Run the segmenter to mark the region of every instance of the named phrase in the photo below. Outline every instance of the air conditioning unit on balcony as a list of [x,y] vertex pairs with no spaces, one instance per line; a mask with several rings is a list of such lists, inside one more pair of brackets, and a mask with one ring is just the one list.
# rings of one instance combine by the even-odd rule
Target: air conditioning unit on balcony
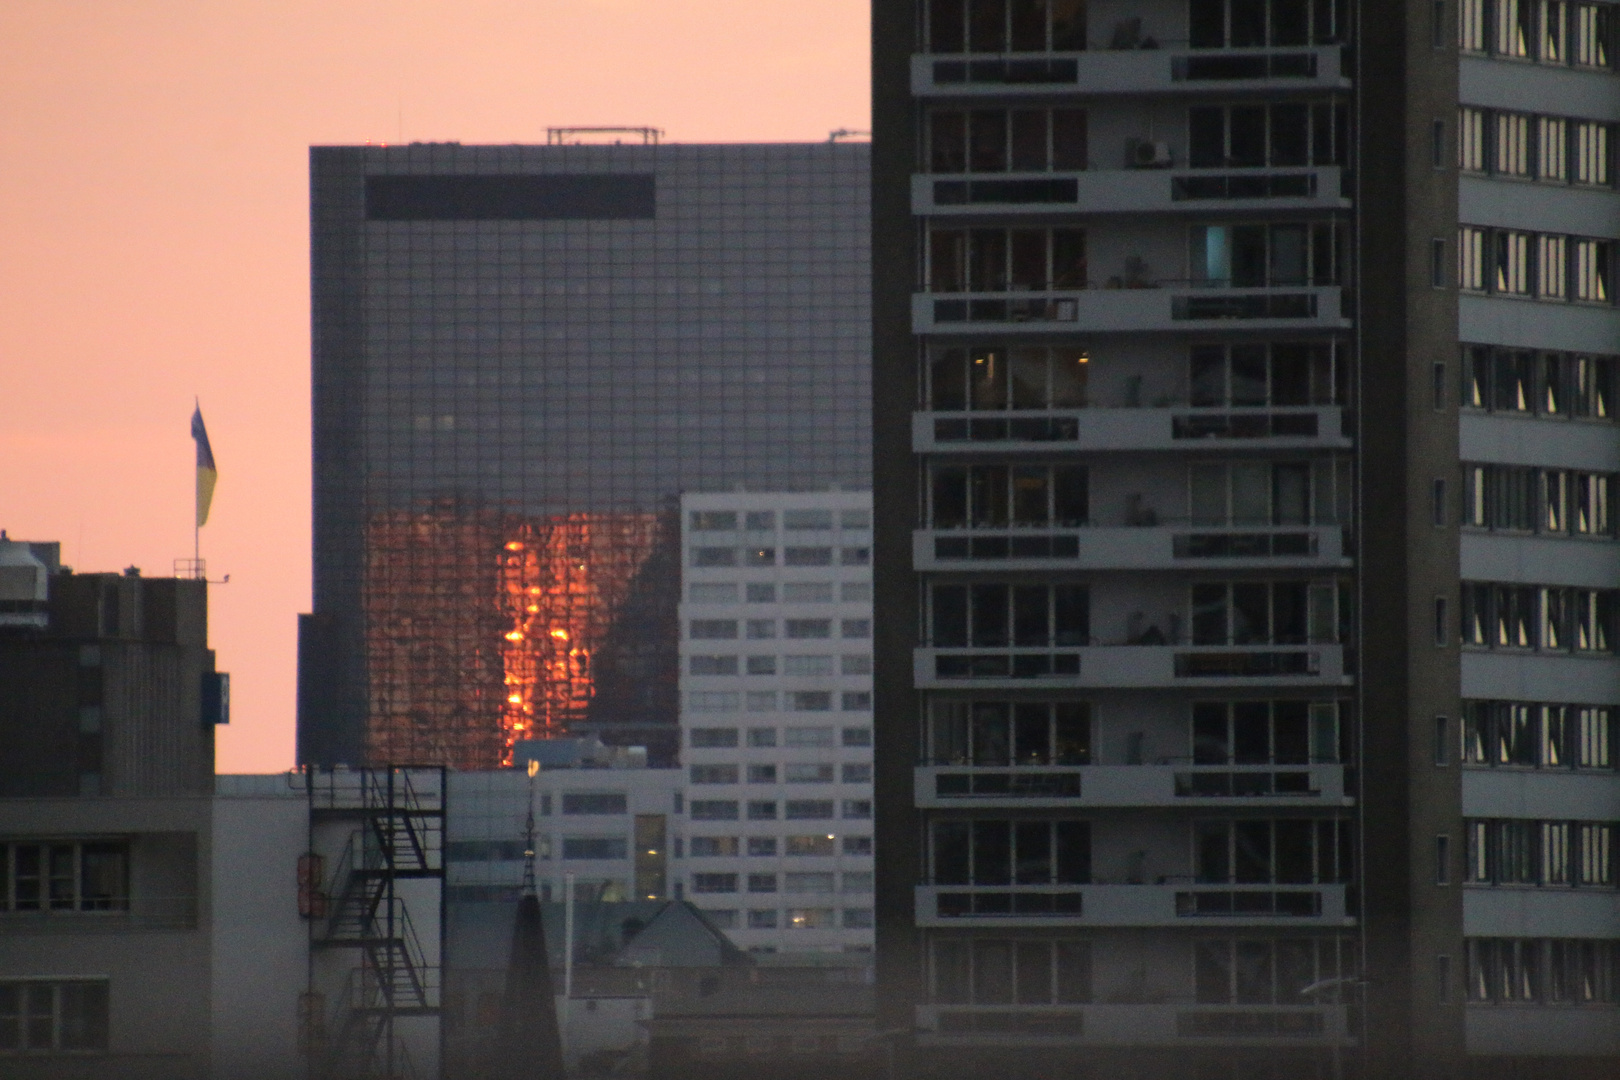
[[1126,162],[1128,167],[1141,169],[1148,168],[1169,168],[1173,161],[1171,150],[1169,144],[1163,141],[1134,139],[1126,140]]

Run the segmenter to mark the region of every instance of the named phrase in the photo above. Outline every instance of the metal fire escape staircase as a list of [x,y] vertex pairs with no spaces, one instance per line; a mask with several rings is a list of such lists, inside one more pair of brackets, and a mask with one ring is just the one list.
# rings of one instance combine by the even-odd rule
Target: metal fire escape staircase
[[445,770],[438,768],[392,768],[326,772],[310,777],[311,827],[353,823],[343,853],[332,873],[322,907],[311,919],[311,945],[318,950],[354,950],[360,965],[349,970],[341,993],[321,1026],[327,1037],[312,1049],[312,1074],[325,1080],[397,1080],[414,1075],[406,1045],[395,1035],[395,1021],[405,1017],[439,1017],[441,1009],[441,965],[426,955],[398,883],[408,879],[439,879],[442,905]]

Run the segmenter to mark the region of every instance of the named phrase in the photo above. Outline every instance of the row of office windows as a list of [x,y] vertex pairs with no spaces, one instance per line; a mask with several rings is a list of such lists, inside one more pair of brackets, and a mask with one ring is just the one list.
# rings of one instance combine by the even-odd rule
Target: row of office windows
[[703,907],[704,914],[716,927],[725,930],[836,930],[868,930],[874,927],[873,909],[864,907],[839,909],[827,907],[813,907],[778,909],[749,908],[740,920],[738,909],[715,909]]
[[783,583],[780,588],[773,582],[691,582],[688,586],[688,600],[693,603],[711,604],[758,603],[860,603],[871,602],[871,582],[850,581],[835,583],[823,581]]
[[[937,347],[927,355],[922,406],[933,411],[985,411],[1083,408],[1093,403],[1087,395],[1091,350],[1078,346],[1058,346],[985,344],[968,347]],[[1248,342],[1223,345],[1194,345],[1189,349],[1188,383],[1190,390],[1185,404],[1195,407],[1336,405],[1347,399],[1348,369],[1341,344],[1320,342]],[[1135,398],[1108,404],[1141,407],[1139,379]]]
[[[780,516],[781,528],[788,531],[831,531],[836,525],[844,529],[867,529],[871,527],[871,512],[864,509],[848,509],[837,511],[826,509],[784,510]],[[693,510],[689,516],[689,527],[694,531],[735,531],[740,527],[746,531],[775,531],[778,526],[778,513],[772,510],[749,511],[711,510]]]
[[1597,186],[1611,185],[1611,124],[1599,121],[1462,107],[1459,111],[1457,146],[1459,168],[1465,172],[1486,173],[1500,176]]
[[1567,3],[1560,0],[1458,0],[1458,46],[1465,52],[1483,53],[1503,58],[1589,68],[1608,68],[1612,62],[1616,24],[1612,3]]
[[[845,763],[840,766],[822,762],[789,763],[779,765],[772,763],[754,763],[746,765],[746,781],[751,784],[822,784],[840,781],[847,784],[870,784],[872,780],[872,765],[864,763]],[[735,763],[710,763],[689,765],[689,779],[692,784],[720,784],[733,785],[742,782],[745,767]]]
[[[872,729],[867,726],[844,727],[839,731],[830,726],[792,726],[780,730],[774,727],[753,727],[746,729],[746,746],[753,748],[771,748],[780,745],[790,748],[829,748],[838,745],[851,748],[866,748],[872,746]],[[738,748],[741,729],[734,727],[695,727],[690,729],[688,740],[691,748]]]
[[1465,822],[1467,853],[1466,882],[1470,884],[1614,888],[1614,848],[1615,824],[1606,822],[1556,821],[1521,819],[1475,819]]
[[1472,1003],[1573,1005],[1620,1004],[1620,942],[1604,940],[1485,938],[1471,938],[1466,941],[1468,972],[1467,1000]]
[[[1195,49],[1277,47],[1295,47],[1328,44],[1341,40],[1343,12],[1339,0],[1201,0],[1188,6],[1187,41],[1156,37],[1139,16],[1114,23],[1104,42],[1109,49],[1155,49],[1168,45],[1186,44]],[[930,53],[1076,52],[1087,49],[1087,5],[1085,0],[928,0],[923,43]]]
[[927,170],[934,173],[987,173],[1002,172],[1079,171],[1087,169],[1087,112],[1081,108],[1023,108],[937,109],[928,116]]
[[[720,835],[693,836],[688,841],[688,851],[691,857],[780,857],[833,857],[841,854],[847,856],[870,856],[873,852],[871,837],[860,836],[836,836],[832,834],[818,833],[806,835],[740,837]],[[870,872],[864,876],[870,881]]]
[[[688,658],[688,673],[693,676],[704,677],[749,675],[754,676],[827,677],[838,673],[831,655],[751,655],[744,657],[733,655],[693,655]],[[869,694],[863,701],[862,692],[846,691],[840,695],[841,707],[847,711],[870,708]],[[801,707],[810,707],[802,704],[806,699],[800,699]],[[853,673],[846,669],[845,674]]]
[[[781,710],[792,712],[827,712],[842,704],[843,697],[831,691],[809,690],[779,692],[774,690],[737,692],[739,691],[688,691],[686,698],[687,710],[694,713],[729,713],[743,711],[763,713]],[[870,708],[869,703],[862,705],[859,698],[851,698],[849,707],[852,712]]]
[[1614,524],[1609,508],[1616,481],[1615,474],[1521,466],[1464,464],[1465,488],[1461,519],[1462,525],[1499,531],[1603,537],[1613,536]]
[[[1614,420],[1615,382],[1620,363],[1617,357],[1505,348],[1471,344],[1462,347],[1461,404],[1463,408],[1509,413],[1532,414],[1553,418],[1567,417]],[[1436,406],[1442,405],[1443,365],[1436,365]]]
[[[764,640],[777,638],[779,625],[776,619],[694,619],[689,622],[688,635],[691,640],[736,640],[742,635],[751,640]],[[809,618],[787,618],[780,622],[781,636],[791,640],[831,639],[836,624],[839,636],[845,638],[867,638],[871,636],[871,620],[867,618],[851,618],[838,620]]]
[[[788,799],[781,802],[779,816],[777,800],[746,800],[746,820],[832,820],[839,817],[848,820],[870,819],[872,815],[872,802],[868,799]],[[742,819],[744,801],[719,799],[691,799],[688,805],[690,818],[695,821],[733,821]]]
[[129,843],[121,841],[0,842],[0,912],[77,912],[126,911],[129,907]]
[[751,567],[798,567],[869,566],[871,561],[871,548],[866,545],[835,548],[827,546],[805,547],[785,547],[780,552],[774,547],[693,546],[690,555],[690,565],[696,568]]
[[1466,765],[1560,769],[1614,769],[1617,712],[1609,706],[1535,703],[1504,701],[1465,701],[1460,730],[1460,761]]
[[1188,166],[1192,168],[1245,168],[1323,166],[1345,164],[1349,126],[1348,106],[1342,102],[1324,101],[1310,103],[1293,101],[1268,103],[1189,107],[1188,114]]
[[826,894],[840,891],[850,894],[872,893],[873,889],[873,875],[871,871],[849,872],[837,875],[832,872],[807,871],[803,872],[742,874],[719,872],[699,872],[691,875],[692,892],[700,894],[735,893],[743,886],[749,893]]
[[1467,291],[1559,301],[1610,304],[1613,245],[1607,240],[1513,230],[1463,226],[1458,229],[1458,288]]
[[1616,617],[1620,612],[1620,590],[1571,588],[1482,582],[1462,582],[1462,644],[1495,649],[1590,652],[1612,652],[1616,643]]
[[106,1050],[108,1046],[109,1022],[109,982],[105,979],[45,979],[11,980],[0,980],[0,1054],[86,1053]]

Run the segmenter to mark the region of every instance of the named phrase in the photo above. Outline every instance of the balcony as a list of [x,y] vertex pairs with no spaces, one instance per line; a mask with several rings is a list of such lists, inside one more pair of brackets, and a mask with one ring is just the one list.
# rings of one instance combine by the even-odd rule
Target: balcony
[[1344,410],[1337,406],[1202,408],[1204,407],[1093,407],[1074,410],[914,412],[912,423],[913,450],[922,454],[956,450],[1025,452],[1048,449],[1087,451],[1211,451],[1227,455],[1241,446],[1283,451],[1350,449],[1353,444],[1345,429]]
[[915,887],[915,917],[917,926],[1023,928],[1070,927],[1334,927],[1355,925],[1347,910],[1345,885],[1238,885],[1177,883],[1165,880],[1155,884],[1014,885],[922,885]]
[[911,62],[911,91],[916,98],[966,98],[1061,93],[1092,96],[1187,94],[1214,91],[1236,94],[1255,91],[1343,91],[1351,88],[1339,45],[1272,49],[1143,49],[1031,54],[914,55]]
[[919,1044],[931,1046],[1006,1044],[1027,1046],[1033,1037],[1045,1045],[1116,1046],[1206,1046],[1273,1045],[1280,1041],[1302,1044],[1350,1044],[1349,1008],[1343,1005],[1291,1006],[1198,1004],[1190,998],[1139,1004],[1120,1003],[1043,1006],[1017,1005],[924,1005],[915,1007]]
[[920,571],[981,571],[991,569],[1048,570],[1091,570],[1128,569],[1174,570],[1317,569],[1348,568],[1351,564],[1345,552],[1344,530],[1337,526],[1252,528],[1175,525],[1171,526],[945,530],[916,530],[913,535],[913,569]]
[[1295,765],[1194,765],[1190,764],[984,767],[936,765],[918,767],[914,774],[915,805],[920,808],[979,809],[1128,808],[1310,808],[1351,806],[1354,800],[1346,794],[1342,764]]
[[914,685],[920,689],[981,689],[1170,688],[1222,689],[1231,687],[1348,686],[1343,647],[1335,644],[1283,645],[1201,646],[1177,645],[1111,645],[1068,648],[918,648],[914,650]]
[[1337,167],[1236,170],[1224,169],[1174,170],[1156,169],[1101,170],[1073,173],[928,174],[912,176],[912,213],[929,217],[1047,215],[1056,210],[1072,210],[1088,214],[1193,211],[1202,214],[1225,211],[1324,211],[1348,209],[1352,205],[1344,188],[1343,170]]
[[970,293],[917,293],[913,295],[913,332],[917,334],[971,334],[1019,332],[1077,333],[1216,330],[1295,331],[1346,329],[1351,325],[1342,308],[1342,289],[1337,286],[1283,286],[1264,288],[1199,287],[1188,281],[1167,281],[1140,288]]

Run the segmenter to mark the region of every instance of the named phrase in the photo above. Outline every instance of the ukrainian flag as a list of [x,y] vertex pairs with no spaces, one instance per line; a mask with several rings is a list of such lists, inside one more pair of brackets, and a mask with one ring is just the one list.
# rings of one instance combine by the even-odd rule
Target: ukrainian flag
[[217,478],[217,470],[201,412],[199,402],[191,421],[191,434],[196,442],[196,524],[199,528],[206,523]]

